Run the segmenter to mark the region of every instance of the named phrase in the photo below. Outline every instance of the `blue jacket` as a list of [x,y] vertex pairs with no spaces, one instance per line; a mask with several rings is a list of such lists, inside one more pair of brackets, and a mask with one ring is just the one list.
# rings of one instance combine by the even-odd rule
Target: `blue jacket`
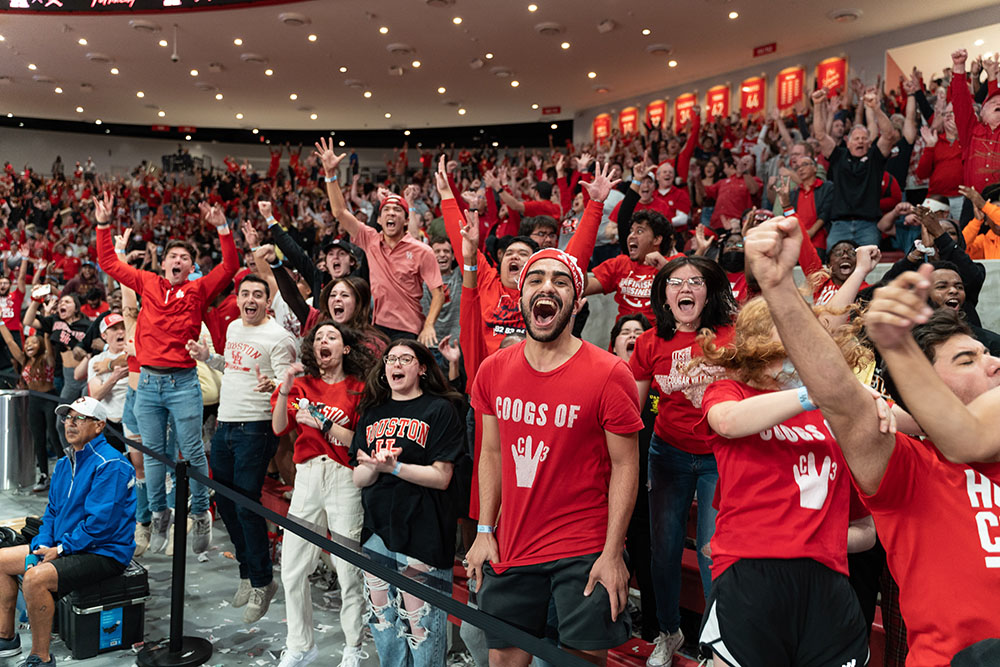
[[77,553],[91,553],[106,556],[127,565],[134,554],[135,513],[136,507],[135,470],[126,457],[109,445],[102,433],[89,442],[78,452],[70,448],[67,455],[58,461],[51,479],[48,503],[38,535],[31,542],[32,551],[40,547],[63,546],[62,556]]

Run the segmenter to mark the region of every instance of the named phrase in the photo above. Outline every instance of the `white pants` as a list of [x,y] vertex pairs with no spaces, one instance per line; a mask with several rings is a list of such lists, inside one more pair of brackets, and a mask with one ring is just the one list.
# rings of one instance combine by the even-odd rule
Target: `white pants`
[[[363,523],[361,492],[354,484],[351,470],[324,455],[296,465],[297,472],[288,517],[322,535],[328,530],[336,542],[340,535],[356,542],[360,539]],[[313,616],[309,577],[317,565],[322,549],[287,530],[284,534],[281,563],[281,578],[285,593],[287,628],[287,650],[298,652],[308,651],[313,645]],[[340,558],[333,558],[342,598],[340,620],[347,647],[361,645],[362,620],[365,598],[361,571]]]

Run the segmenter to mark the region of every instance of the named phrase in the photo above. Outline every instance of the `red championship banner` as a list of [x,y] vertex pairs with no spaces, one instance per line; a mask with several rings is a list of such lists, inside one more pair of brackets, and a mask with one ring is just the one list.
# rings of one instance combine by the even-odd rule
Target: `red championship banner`
[[666,119],[667,101],[661,99],[650,102],[646,107],[646,122],[655,128],[662,129],[664,123]]
[[801,67],[790,67],[779,72],[776,78],[777,100],[777,106],[779,113],[784,114],[792,110],[796,103],[803,99],[805,83],[805,70]]
[[639,115],[639,111],[637,107],[632,106],[624,109],[620,112],[618,117],[619,131],[622,136],[628,136],[638,133]]
[[710,121],[718,117],[725,117],[729,115],[730,107],[730,95],[731,91],[729,85],[718,85],[709,89],[706,94],[706,99],[707,119]]
[[680,134],[686,123],[692,119],[692,110],[696,103],[696,96],[692,93],[688,93],[678,96],[675,102],[675,132]]
[[593,139],[595,143],[602,143],[608,140],[610,136],[612,122],[611,115],[606,112],[595,117],[593,123]]
[[816,77],[818,87],[826,86],[829,90],[831,96],[846,89],[847,75],[847,59],[839,56],[822,60],[817,66]]
[[766,88],[766,80],[763,76],[747,78],[740,84],[740,110],[741,118],[746,118],[753,114],[763,113],[765,109],[764,105]]

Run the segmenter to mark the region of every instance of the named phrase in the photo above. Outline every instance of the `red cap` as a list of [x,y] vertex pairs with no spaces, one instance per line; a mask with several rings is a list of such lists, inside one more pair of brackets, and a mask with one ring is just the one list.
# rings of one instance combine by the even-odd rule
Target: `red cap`
[[117,324],[120,324],[124,322],[122,315],[117,313],[109,313],[100,323],[99,329],[102,334],[108,329]]

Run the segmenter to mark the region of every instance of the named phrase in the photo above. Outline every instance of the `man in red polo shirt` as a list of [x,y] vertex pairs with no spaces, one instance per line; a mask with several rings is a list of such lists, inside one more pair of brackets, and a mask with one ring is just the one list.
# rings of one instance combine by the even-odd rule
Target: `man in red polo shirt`
[[817,166],[814,158],[807,156],[801,156],[796,160],[794,171],[799,183],[797,188],[790,190],[790,180],[784,180],[776,189],[777,196],[775,214],[780,215],[783,211],[787,215],[795,215],[804,226],[812,243],[822,258],[826,253],[827,237],[826,224],[829,219],[833,193],[833,186],[817,177]]
[[[347,154],[335,155],[332,140],[321,139],[316,145],[316,155],[323,164],[331,210],[343,230],[347,231],[354,243],[366,252],[374,304],[373,315],[374,324],[391,338],[400,337],[416,338],[427,347],[436,347],[437,341],[434,325],[444,302],[443,283],[435,257],[429,246],[414,239],[406,230],[408,206],[404,198],[392,194],[383,201],[379,212],[378,221],[383,230],[381,234],[372,227],[361,223],[349,210],[337,180],[337,167]],[[420,303],[425,283],[431,293],[431,302],[425,318]]]
[[746,168],[751,161],[726,157],[723,161],[723,168],[726,178],[706,187],[702,183],[701,179],[694,179],[695,186],[700,195],[715,199],[716,202],[710,222],[711,229],[717,230],[722,229],[737,230],[744,211],[753,205],[753,197],[760,192],[762,181],[746,172]]
[[[975,642],[1000,635],[1000,617],[994,612],[1000,591],[1000,564],[996,534],[1000,521],[997,511],[1000,447],[995,414],[1000,401],[1000,362],[986,353],[954,310],[932,312],[927,303],[929,264],[921,274],[909,272],[877,291],[866,316],[867,333],[879,349],[890,371],[886,378],[891,393],[903,401],[933,442],[882,430],[869,391],[858,382],[838,348],[798,292],[792,275],[803,236],[795,218],[774,218],[748,233],[746,250],[751,269],[760,286],[785,349],[804,385],[798,396],[804,407],[821,409],[843,453],[862,500],[871,511],[887,555],[888,567],[900,588],[900,608],[907,628],[908,664],[924,667],[947,667],[955,654]],[[977,413],[984,429],[974,429]]]

